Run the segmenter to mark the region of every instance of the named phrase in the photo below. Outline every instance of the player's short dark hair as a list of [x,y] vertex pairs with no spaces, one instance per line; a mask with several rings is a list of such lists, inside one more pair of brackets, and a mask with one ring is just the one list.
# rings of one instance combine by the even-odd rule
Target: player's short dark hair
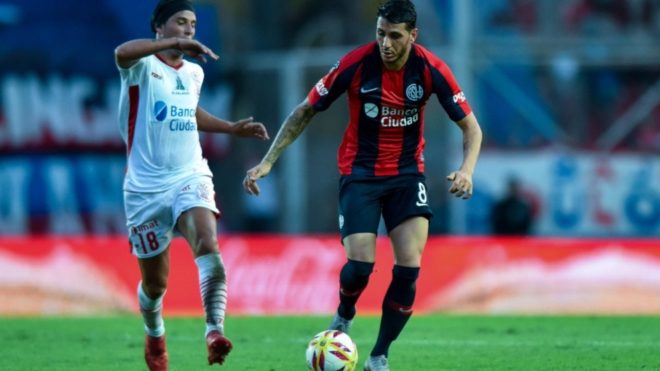
[[378,15],[391,23],[406,23],[408,31],[416,28],[416,22],[417,16],[414,4],[409,0],[388,0],[378,8]]
[[168,19],[174,14],[180,11],[185,10],[189,10],[195,12],[191,1],[187,0],[160,0],[154,9],[151,18],[151,28],[154,33],[156,32],[156,28],[167,22]]

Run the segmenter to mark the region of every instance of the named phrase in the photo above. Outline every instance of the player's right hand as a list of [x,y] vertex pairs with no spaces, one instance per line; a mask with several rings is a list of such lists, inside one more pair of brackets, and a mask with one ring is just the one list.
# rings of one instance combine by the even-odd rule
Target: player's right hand
[[259,195],[260,191],[256,181],[268,175],[272,167],[272,165],[268,163],[261,162],[260,164],[248,170],[243,182],[243,186],[247,193],[253,195]]

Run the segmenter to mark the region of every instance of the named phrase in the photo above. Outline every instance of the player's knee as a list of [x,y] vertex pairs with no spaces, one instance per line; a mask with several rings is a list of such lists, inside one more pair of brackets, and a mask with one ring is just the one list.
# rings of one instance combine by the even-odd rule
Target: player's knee
[[419,276],[420,267],[407,267],[399,265],[394,265],[393,270],[393,282],[397,284],[402,287],[408,288],[414,290],[416,282]]
[[212,235],[200,235],[194,243],[193,248],[197,256],[200,256],[210,254],[218,253],[219,249],[218,248],[218,244],[216,236]]
[[343,267],[340,273],[340,281],[346,286],[354,286],[361,287],[365,286],[368,282],[369,277],[373,270],[374,263],[364,262],[348,259],[347,263]]
[[393,266],[393,274],[391,283],[385,300],[384,301],[384,305],[392,307],[397,305],[406,308],[412,306],[416,295],[416,282],[419,275],[419,267],[406,267],[398,265]]
[[142,287],[144,292],[150,299],[155,300],[161,298],[165,294],[167,287],[166,281],[155,280],[157,281],[142,282]]
[[410,267],[419,267],[421,263],[422,256],[422,252],[423,248],[420,249],[416,248],[408,248],[403,251],[398,251],[396,255],[396,262],[395,266]]
[[369,276],[373,271],[374,263],[368,262],[359,261],[348,259],[346,264],[345,264],[344,268],[347,274],[361,276]]

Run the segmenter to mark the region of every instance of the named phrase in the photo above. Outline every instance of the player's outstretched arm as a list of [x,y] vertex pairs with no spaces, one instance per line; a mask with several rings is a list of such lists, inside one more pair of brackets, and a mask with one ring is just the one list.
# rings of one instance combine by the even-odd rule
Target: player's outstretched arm
[[468,116],[457,122],[463,133],[463,162],[459,169],[451,173],[447,176],[447,180],[452,182],[449,189],[449,192],[464,199],[468,199],[472,196],[473,190],[473,185],[472,178],[480,151],[482,140],[482,132],[474,113],[470,113]]
[[161,39],[139,39],[128,41],[118,46],[115,50],[115,60],[118,66],[122,68],[129,68],[142,58],[168,49],[178,50],[185,54],[195,58],[202,62],[206,62],[205,55],[216,61],[219,57],[214,52],[203,44],[196,40],[184,38],[163,38]]
[[183,38],[177,38],[178,42],[178,50],[182,51],[185,54],[196,59],[201,62],[206,63],[206,55],[214,61],[218,61],[219,56],[213,52],[210,48],[198,41],[193,39]]
[[259,164],[247,171],[243,184],[244,188],[249,194],[258,195],[260,191],[256,181],[261,178],[265,177],[269,172],[286,147],[292,143],[302,132],[307,126],[316,112],[307,99],[306,99],[294,109],[285,120],[278,132],[271,146]]
[[231,122],[217,117],[205,111],[202,107],[198,106],[195,114],[199,132],[200,131],[218,133],[225,133],[240,137],[255,137],[264,140],[270,139],[267,131],[264,125],[260,122],[254,121],[253,117],[242,119],[236,122]]

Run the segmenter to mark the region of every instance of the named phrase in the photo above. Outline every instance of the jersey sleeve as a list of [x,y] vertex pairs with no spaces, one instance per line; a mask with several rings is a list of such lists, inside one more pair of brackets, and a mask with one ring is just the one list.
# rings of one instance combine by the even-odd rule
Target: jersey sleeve
[[330,70],[325,76],[320,79],[307,95],[307,99],[316,111],[324,111],[343,93],[347,90],[350,85],[356,70],[360,63],[364,54],[365,46],[351,52],[340,59]]
[[129,86],[139,84],[142,80],[149,69],[149,57],[145,57],[140,59],[134,64],[128,68],[124,68],[117,66],[121,77]]
[[432,90],[437,96],[438,100],[452,121],[459,121],[464,118],[472,112],[472,110],[463,92],[457,82],[454,75],[448,66],[443,61],[436,57],[430,56],[428,58],[432,84]]

